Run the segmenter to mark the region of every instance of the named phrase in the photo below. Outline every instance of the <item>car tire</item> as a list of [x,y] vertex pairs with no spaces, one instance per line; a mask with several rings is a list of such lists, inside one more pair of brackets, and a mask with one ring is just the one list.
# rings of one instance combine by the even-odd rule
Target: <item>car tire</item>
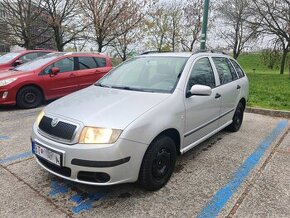
[[139,175],[139,184],[145,189],[151,191],[155,191],[163,187],[167,183],[171,176],[174,170],[176,159],[177,152],[176,151],[176,146],[174,142],[169,136],[163,135],[154,140],[150,145],[145,154],[142,163]]
[[232,132],[237,132],[240,128],[242,124],[243,120],[244,111],[245,107],[244,106],[240,101],[239,104],[238,104],[236,109],[232,120],[233,122],[229,125],[227,129]]
[[43,96],[41,91],[37,88],[33,86],[28,86],[20,89],[17,95],[16,101],[17,105],[19,108],[23,108],[25,109],[38,107],[42,102],[43,100]]

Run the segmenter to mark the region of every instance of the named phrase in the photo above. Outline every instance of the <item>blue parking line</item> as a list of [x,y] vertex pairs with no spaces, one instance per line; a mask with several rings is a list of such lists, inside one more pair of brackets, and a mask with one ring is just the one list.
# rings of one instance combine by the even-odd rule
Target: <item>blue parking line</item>
[[10,138],[7,136],[0,136],[0,141],[8,140]]
[[26,151],[28,152],[24,152],[13,156],[10,156],[6,158],[0,160],[0,164],[5,164],[11,162],[16,161],[27,158],[32,157],[32,155],[33,155],[31,151]]
[[[78,214],[81,212],[90,210],[93,206],[93,203],[99,200],[104,197],[107,193],[107,191],[103,191],[95,193],[91,193],[85,192],[79,190],[78,193],[70,197],[69,200],[70,201],[77,204],[77,206],[72,207],[71,210],[74,214]],[[52,180],[51,185],[51,190],[49,194],[51,197],[55,197],[59,194],[70,194],[69,192],[72,190],[73,186],[74,186],[72,182],[66,182],[68,181],[61,182]]]
[[71,197],[71,200],[77,200],[76,203],[78,203],[78,205],[72,208],[72,212],[76,214],[81,213],[79,212],[90,210],[93,206],[92,204],[96,201],[100,200],[102,198],[107,194],[105,193],[93,193],[95,194],[90,194],[88,195],[88,199],[84,198],[80,196],[79,197],[73,196],[73,199]]
[[65,183],[61,183],[56,181],[52,181],[51,185],[51,189],[50,196],[54,197],[58,194],[64,194],[68,192],[69,190],[69,188],[71,188],[73,184],[69,182]]
[[266,150],[283,131],[288,125],[288,120],[281,120],[278,124],[266,138],[262,141],[258,147],[246,160],[237,170],[232,176],[230,180],[226,185],[219,189],[216,193],[202,210],[197,216],[198,218],[211,217],[216,217],[226,204],[231,197],[236,192],[250,172],[256,165],[264,154]]

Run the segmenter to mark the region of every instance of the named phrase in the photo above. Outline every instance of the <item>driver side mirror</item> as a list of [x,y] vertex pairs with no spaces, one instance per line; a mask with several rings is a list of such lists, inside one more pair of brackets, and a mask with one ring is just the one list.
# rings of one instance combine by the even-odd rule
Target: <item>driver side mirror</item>
[[23,61],[19,59],[17,60],[13,63],[14,68],[15,67],[23,64]]
[[211,87],[203,85],[193,85],[190,90],[190,92],[189,90],[186,97],[191,97],[192,95],[203,96],[210,96],[212,94],[212,90]]
[[57,67],[54,67],[50,69],[50,75],[53,76],[57,75],[60,71],[61,70]]

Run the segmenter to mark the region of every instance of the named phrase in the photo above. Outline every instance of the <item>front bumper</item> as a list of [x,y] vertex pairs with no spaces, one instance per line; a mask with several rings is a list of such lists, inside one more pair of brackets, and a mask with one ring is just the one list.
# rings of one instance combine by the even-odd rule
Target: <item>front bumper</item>
[[12,90],[5,88],[0,87],[0,105],[12,105],[16,104],[16,94]]
[[[80,144],[68,145],[53,141],[53,140],[46,138],[38,133],[36,125],[34,125],[32,135],[31,137],[32,141],[49,149],[55,150],[63,154],[62,167],[59,167],[48,162],[39,157],[36,158],[38,163],[45,169],[53,174],[68,180],[80,183],[92,185],[112,185],[122,183],[134,182],[137,181],[142,160],[148,146],[148,145],[120,138],[113,144]],[[106,181],[99,182],[98,177],[94,182],[90,179],[84,179],[84,175],[93,174],[97,176],[100,175],[108,175],[109,177]]]

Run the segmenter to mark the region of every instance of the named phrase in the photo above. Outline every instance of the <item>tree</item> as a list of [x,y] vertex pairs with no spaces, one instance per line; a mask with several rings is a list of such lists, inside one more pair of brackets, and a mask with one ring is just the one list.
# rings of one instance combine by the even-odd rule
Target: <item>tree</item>
[[170,49],[168,44],[167,43],[171,23],[169,14],[165,4],[159,4],[154,7],[154,8],[149,14],[145,22],[145,31],[148,36],[150,45],[154,47],[159,51],[167,50]]
[[174,52],[180,41],[180,36],[181,22],[183,13],[182,9],[183,2],[181,1],[177,2],[177,0],[173,0],[175,1],[170,2],[167,9],[167,12],[169,16],[169,24],[170,22],[169,29],[169,34],[168,39],[169,37],[169,43],[171,46],[172,51]]
[[70,43],[78,38],[79,34],[83,32],[87,25],[82,22],[80,15],[80,10],[78,6],[78,0],[43,0],[43,7],[45,7],[49,20],[48,24],[51,29],[52,27],[55,43],[58,51],[64,51],[64,46]]
[[281,45],[282,49],[282,54],[280,66],[280,74],[283,74],[286,62],[287,55],[290,49],[290,12],[289,14],[290,8],[290,0],[253,0],[254,6],[252,11],[255,11],[257,15],[256,18],[257,21],[255,23],[259,25],[260,30],[267,34],[275,36],[278,40]]
[[[101,52],[105,46],[109,46],[115,39],[134,28],[142,19],[145,16],[142,12],[142,8],[145,7],[148,1],[136,0],[82,0],[80,1],[82,12],[89,21],[94,32],[91,36],[93,40],[97,42],[98,46],[98,51]],[[119,24],[126,24],[126,27],[122,26]]]
[[0,18],[0,22],[7,24],[7,29],[1,29],[0,31],[8,33],[11,39],[12,43],[28,49],[32,49],[42,45],[50,40],[50,36],[44,37],[43,36],[48,30],[47,21],[45,16],[44,9],[43,5],[40,0],[16,0],[12,2],[9,0],[3,0],[0,3],[0,7],[8,14],[5,16]]
[[254,24],[250,22],[253,18],[251,8],[251,0],[226,0],[219,3],[217,7],[217,11],[219,12],[217,16],[222,18],[222,26],[224,26],[221,31],[221,36],[233,51],[233,56],[236,60],[240,54],[245,47],[247,43],[253,40],[257,39],[258,33],[257,29],[260,24]]
[[115,50],[117,53],[117,54],[122,60],[123,61],[127,60],[127,58],[135,52],[135,48],[140,45],[136,43],[140,40],[142,36],[140,29],[136,28],[136,29],[126,32],[122,35],[118,37],[112,42],[112,46]]
[[183,8],[183,14],[181,26],[180,30],[181,30],[180,34],[181,40],[180,38],[182,48],[184,51],[188,51],[192,52],[195,44],[197,41],[200,35],[202,24],[202,19],[203,1],[201,0],[195,0],[193,1],[186,1]]
[[151,13],[149,13],[146,25],[147,32],[149,36],[151,45],[153,45],[158,51],[165,50],[169,50],[173,51],[180,50],[180,47],[184,51],[193,51],[194,45],[197,41],[201,30],[202,4],[202,0],[182,1],[173,0],[173,1],[158,4]]

